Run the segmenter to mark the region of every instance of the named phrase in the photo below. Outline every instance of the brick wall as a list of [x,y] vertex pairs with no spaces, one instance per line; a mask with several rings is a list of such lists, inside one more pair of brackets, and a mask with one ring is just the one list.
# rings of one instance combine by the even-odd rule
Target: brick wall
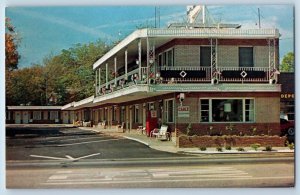
[[174,65],[177,66],[194,66],[199,67],[200,65],[200,46],[190,45],[177,45],[179,46],[175,46],[174,50],[175,54],[174,59]]
[[184,136],[180,136],[179,138],[178,136],[176,143],[178,147],[199,147],[203,146],[208,147],[222,147],[226,146],[241,147],[249,147],[253,144],[257,143],[261,145],[261,147],[269,146],[276,147],[284,147],[287,140],[287,137],[271,136],[194,136],[190,137]]
[[[280,124],[281,123],[230,123],[216,123],[207,124],[203,123],[196,123],[194,124],[190,124],[192,125],[190,133],[190,135],[197,135],[201,136],[204,135],[281,135]],[[174,132],[174,136],[178,137],[178,136],[187,134],[187,128],[189,124],[190,123],[182,123],[180,124],[169,124],[170,130],[171,128]],[[228,129],[232,124],[232,130]],[[255,132],[253,129],[256,128]]]
[[255,98],[255,106],[256,112],[255,116],[257,124],[258,123],[279,123],[280,121],[280,98],[278,93],[278,97],[261,97]]

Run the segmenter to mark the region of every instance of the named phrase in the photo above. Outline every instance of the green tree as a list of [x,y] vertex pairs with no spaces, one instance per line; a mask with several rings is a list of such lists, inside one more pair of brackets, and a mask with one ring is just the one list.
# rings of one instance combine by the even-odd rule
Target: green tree
[[294,72],[294,53],[292,52],[290,52],[286,54],[283,58],[282,63],[281,61],[280,71],[285,72]]

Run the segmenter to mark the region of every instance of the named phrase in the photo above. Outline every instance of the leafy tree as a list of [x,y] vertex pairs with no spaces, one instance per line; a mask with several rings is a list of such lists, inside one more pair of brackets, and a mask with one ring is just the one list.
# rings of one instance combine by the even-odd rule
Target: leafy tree
[[288,53],[284,56],[282,61],[281,63],[280,70],[283,72],[294,72],[294,53],[292,52],[290,52]]
[[9,105],[18,105],[22,104],[27,105],[41,105],[44,103],[43,100],[43,92],[44,92],[41,87],[41,83],[43,83],[43,78],[41,77],[43,69],[43,67],[39,66],[33,66],[35,67],[26,68],[18,70],[12,71],[6,71],[6,74],[9,74],[10,79],[6,81],[6,104]]
[[[92,67],[95,61],[104,55],[109,49],[102,41],[96,41],[95,43],[81,44],[76,44],[71,48],[62,50],[58,55],[49,55],[44,58],[42,65],[36,65],[32,67],[18,70],[7,73],[6,90],[6,97],[7,105],[11,105],[28,104],[30,101],[32,105],[63,105],[73,101],[78,101],[94,94],[94,90],[95,75]],[[55,101],[49,101],[54,97]]]
[[6,17],[5,22],[6,31],[5,34],[5,60],[6,70],[10,71],[18,68],[18,65],[17,67],[20,57],[20,56],[17,50],[19,41],[16,31],[15,33],[15,28],[11,23],[10,19]]

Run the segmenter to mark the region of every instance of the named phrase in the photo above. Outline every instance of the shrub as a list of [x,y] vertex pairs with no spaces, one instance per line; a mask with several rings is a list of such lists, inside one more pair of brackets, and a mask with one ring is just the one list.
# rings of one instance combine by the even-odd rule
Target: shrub
[[268,151],[272,151],[272,146],[266,146],[265,150]]
[[231,150],[231,146],[226,146],[225,149],[227,150]]
[[251,148],[253,148],[256,152],[257,150],[261,145],[257,143],[253,144],[252,143]]
[[205,146],[201,146],[200,149],[202,151],[206,151],[207,148]]
[[218,147],[215,149],[219,152],[223,152],[223,151],[222,147]]
[[289,141],[286,141],[286,144],[289,149],[292,150],[294,149],[294,143],[289,143]]
[[241,147],[237,148],[237,151],[245,151],[245,149]]

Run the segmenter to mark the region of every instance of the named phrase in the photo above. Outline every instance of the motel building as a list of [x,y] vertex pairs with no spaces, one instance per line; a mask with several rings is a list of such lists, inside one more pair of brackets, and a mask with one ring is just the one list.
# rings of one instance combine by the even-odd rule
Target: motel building
[[229,134],[229,125],[233,125],[242,134],[248,134],[251,129],[256,128],[258,134],[267,134],[280,135],[280,103],[281,85],[277,84],[278,74],[279,33],[277,29],[242,29],[240,25],[230,24],[207,25],[203,23],[192,23],[172,24],[165,28],[149,28],[136,30],[124,39],[93,64],[93,69],[96,75],[94,96],[77,102],[73,102],[62,107],[63,111],[74,111],[75,120],[90,121],[92,126],[96,128],[111,129],[121,125],[125,132],[134,129],[146,128],[147,134],[155,128],[159,128],[162,124],[166,125],[174,138],[186,133],[187,127],[190,126],[194,135],[207,135],[211,129],[222,131],[222,134]]
[[[69,114],[68,122],[88,122],[91,127],[102,129],[120,129],[127,132],[132,130],[145,128],[148,136],[151,130],[158,128],[163,124],[168,126],[168,131],[172,134],[172,139],[187,133],[188,126],[194,135],[210,135],[214,130],[214,134],[231,134],[229,126],[234,126],[238,134],[250,134],[251,129],[256,129],[257,134],[280,135],[280,107],[281,85],[277,83],[278,75],[279,31],[275,29],[243,29],[239,24],[209,24],[192,21],[193,15],[188,15],[189,23],[182,24],[178,23],[172,24],[165,28],[152,28],[138,29],[124,39],[93,64],[93,69],[96,75],[95,86],[95,94],[88,98],[62,106],[61,111]],[[192,10],[200,7],[194,6],[187,14],[193,14]]]

